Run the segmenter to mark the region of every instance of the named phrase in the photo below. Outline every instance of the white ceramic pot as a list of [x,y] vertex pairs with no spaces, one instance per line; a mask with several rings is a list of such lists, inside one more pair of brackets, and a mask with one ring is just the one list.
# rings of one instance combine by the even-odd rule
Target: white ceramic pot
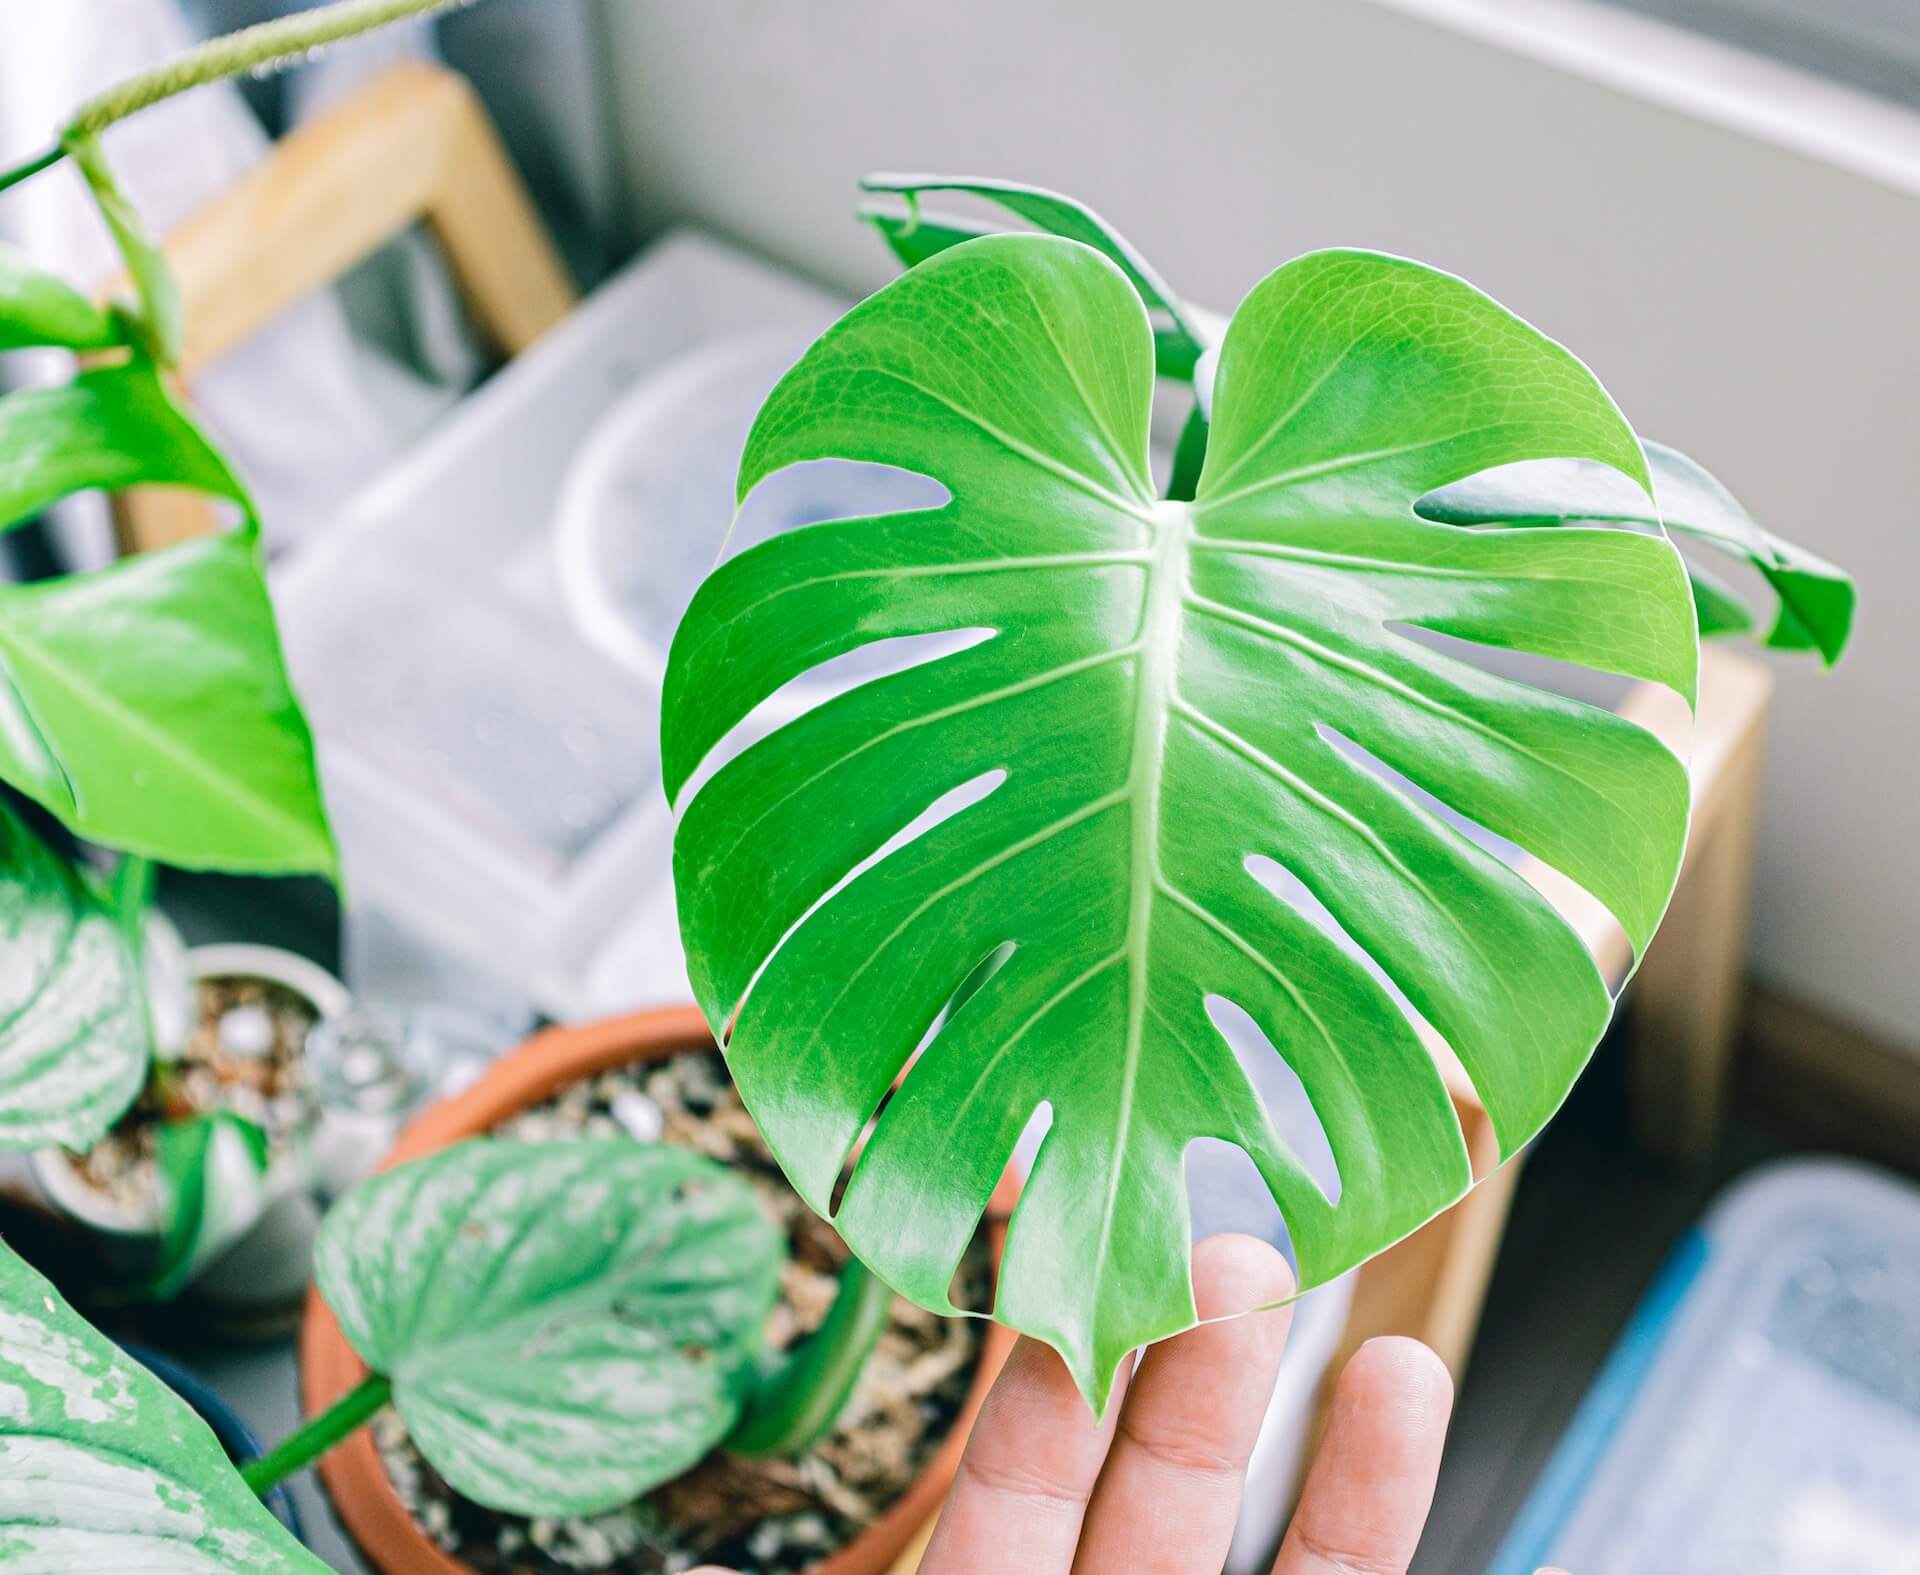
[[[286,1152],[276,1155],[264,1179],[264,1201],[256,1218],[194,1279],[195,1296],[243,1320],[294,1308],[303,1294],[320,1217],[308,1184],[303,1154]],[[51,1205],[98,1237],[108,1267],[132,1279],[151,1267],[159,1246],[161,1200],[156,1194],[131,1202],[112,1199],[85,1183],[59,1148],[47,1148],[31,1155],[33,1178]],[[344,985],[324,969],[297,954],[267,946],[236,943],[204,945],[187,952],[188,971],[195,984],[207,979],[249,977],[267,980],[303,996],[321,1020],[343,1016],[352,1001]]]

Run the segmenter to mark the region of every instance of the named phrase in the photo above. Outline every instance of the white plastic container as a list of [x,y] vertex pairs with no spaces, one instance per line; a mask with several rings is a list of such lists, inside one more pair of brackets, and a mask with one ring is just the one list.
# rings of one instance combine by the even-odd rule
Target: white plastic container
[[[497,1016],[576,1019],[687,997],[669,879],[671,824],[659,781],[657,685],[584,634],[558,590],[553,532],[559,498],[585,443],[626,395],[688,351],[742,334],[784,333],[796,351],[845,304],[711,240],[681,233],[661,241],[467,401],[429,438],[359,495],[340,521],[275,575],[275,597],[291,667],[316,729],[330,810],[342,845],[349,901],[349,985],[390,999],[458,994]],[[655,551],[678,583],[709,568],[666,533],[632,541],[642,568]]]
[[[555,542],[561,586],[569,610],[592,641],[656,690],[662,685],[671,636],[695,591],[723,553],[731,557],[780,533],[812,522],[934,507],[945,501],[945,489],[928,478],[884,466],[829,459],[793,466],[766,479],[733,518],[738,461],[760,404],[824,325],[808,324],[798,331],[733,334],[684,356],[638,386],[600,422],[573,465],[558,509]],[[824,687],[801,680],[794,686],[791,709],[801,709],[824,697]],[[879,664],[857,669],[858,653],[836,669],[842,682],[872,675]]]

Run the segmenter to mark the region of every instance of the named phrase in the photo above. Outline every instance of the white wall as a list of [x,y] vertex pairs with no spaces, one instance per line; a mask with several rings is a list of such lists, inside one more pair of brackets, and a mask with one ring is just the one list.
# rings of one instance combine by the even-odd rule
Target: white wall
[[[1863,590],[1857,644],[1835,675],[1783,662],[1759,883],[1754,965],[1768,980],[1920,1051],[1920,743],[1914,695],[1920,652],[1920,186],[1899,189],[1905,146],[1868,138],[1850,170],[1729,127],[1770,115],[1764,92],[1717,122],[1681,109],[1620,85],[1642,66],[1696,57],[1635,18],[1612,84],[1368,0],[1254,0],[1182,6],[1106,0],[609,0],[610,58],[640,225],[692,218],[845,287],[874,287],[892,272],[876,240],[849,220],[856,177],[871,168],[983,172],[1074,192],[1116,221],[1186,296],[1227,309],[1273,264],[1312,246],[1358,243],[1412,254],[1471,278],[1586,357],[1643,431],[1683,446],[1716,471],[1769,523],[1855,571]],[[1458,1],[1502,19],[1526,5]],[[1701,97],[1725,107],[1727,82],[1715,78]],[[1817,93],[1802,127],[1824,136]],[[1433,14],[1448,0],[1401,0]]]

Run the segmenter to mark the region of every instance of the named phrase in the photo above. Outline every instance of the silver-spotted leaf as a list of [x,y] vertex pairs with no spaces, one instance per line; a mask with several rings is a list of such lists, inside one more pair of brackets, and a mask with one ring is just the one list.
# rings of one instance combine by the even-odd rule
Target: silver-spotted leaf
[[[740,495],[781,467],[823,456],[886,463],[935,477],[952,495],[941,508],[796,529],[723,564],[697,595],[673,643],[662,716],[666,786],[676,798],[709,752],[779,686],[875,639],[968,629],[990,637],[842,694],[753,744],[679,804],[675,889],[696,992],[749,1107],[797,1189],[823,1213],[862,1128],[880,1112],[834,1219],[853,1250],[901,1292],[945,1312],[949,1279],[1018,1137],[1043,1110],[1051,1118],[1008,1236],[995,1316],[1054,1345],[1097,1407],[1124,1353],[1194,1322],[1183,1155],[1196,1138],[1226,1139],[1252,1158],[1286,1216],[1304,1287],[1325,1281],[1412,1230],[1469,1186],[1467,1154],[1444,1084],[1401,999],[1452,1043],[1510,1153],[1537,1131],[1566,1093],[1610,1016],[1609,994],[1588,951],[1530,883],[1378,771],[1384,766],[1590,889],[1643,947],[1665,907],[1687,831],[1687,772],[1650,734],[1615,716],[1486,672],[1449,647],[1473,641],[1660,682],[1692,700],[1698,662],[1694,612],[1681,559],[1661,534],[1610,528],[1468,531],[1422,519],[1417,499],[1485,468],[1551,455],[1595,460],[1647,485],[1635,434],[1575,357],[1459,280],[1400,259],[1353,252],[1311,254],[1269,275],[1238,309],[1219,356],[1210,441],[1193,503],[1155,501],[1147,474],[1153,347],[1146,310],[1125,274],[1095,250],[1046,235],[978,239],[934,255],[856,308],[814,345],[765,402],[742,457]],[[1338,1165],[1337,1201],[1285,1142],[1209,1005],[1239,1007],[1299,1077]],[[1002,948],[1007,960],[943,1021],[956,986]],[[926,812],[968,785],[985,794],[926,828]],[[1271,889],[1274,870],[1296,877],[1324,917]]]
[[618,1139],[535,1143],[480,1138],[365,1181],[330,1212],[318,1240],[315,1283],[362,1360],[391,1380],[393,1401],[425,1459],[463,1495],[496,1509],[535,1515],[593,1514],[619,1505],[692,1466],[730,1430],[776,1289],[784,1242],[745,1183],[712,1161],[679,1149]]
[[0,802],[0,1149],[30,1149],[54,1143],[82,1149],[103,1134],[136,1097],[148,1065],[149,1039],[140,972],[121,924],[83,880],[5,804]]
[[13,1575],[72,1575],[86,1571],[171,1575],[326,1575],[327,1566],[298,1545],[241,1480],[211,1431],[182,1400],[73,1313],[40,1275],[0,1244],[0,1566]]

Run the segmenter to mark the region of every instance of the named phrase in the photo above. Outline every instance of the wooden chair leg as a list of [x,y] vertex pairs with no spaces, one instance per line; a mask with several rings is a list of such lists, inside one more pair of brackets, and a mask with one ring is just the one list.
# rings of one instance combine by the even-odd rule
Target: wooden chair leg
[[1632,1025],[1628,1073],[1635,1136],[1648,1151],[1676,1163],[1694,1163],[1708,1154],[1717,1132],[1728,1086],[1742,1010],[1754,848],[1771,683],[1764,669],[1716,652],[1704,660],[1694,764],[1696,808],[1687,858],[1668,913],[1632,985]]

